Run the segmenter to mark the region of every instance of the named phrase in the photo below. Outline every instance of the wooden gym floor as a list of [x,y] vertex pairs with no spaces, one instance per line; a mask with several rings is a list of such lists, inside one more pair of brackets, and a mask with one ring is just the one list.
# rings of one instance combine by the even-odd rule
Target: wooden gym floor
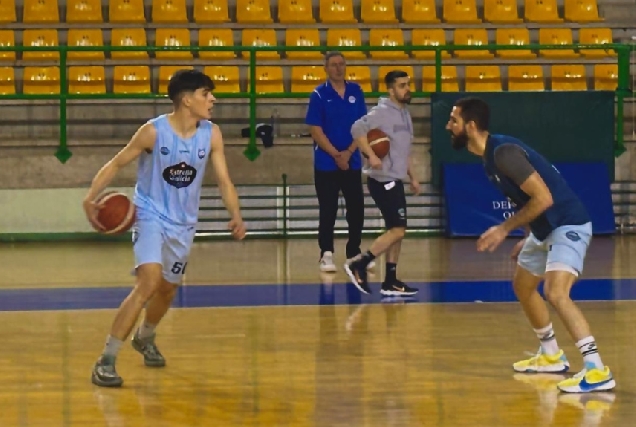
[[[398,276],[420,288],[417,298],[382,300],[377,290],[385,272],[381,261],[376,269],[374,295],[364,297],[346,280],[343,271],[331,276],[318,273],[316,240],[221,242],[195,243],[185,283],[158,331],[157,341],[169,364],[163,369],[144,368],[141,357],[126,343],[118,359],[118,369],[125,381],[122,389],[101,389],[90,384],[90,370],[102,347],[115,310],[130,288],[132,253],[127,243],[78,243],[2,245],[0,252],[5,268],[0,278],[0,352],[0,426],[382,426],[493,427],[522,426],[629,427],[636,418],[636,304],[636,256],[636,237],[597,238],[589,251],[585,277],[573,291],[590,322],[604,360],[612,369],[619,384],[615,392],[590,395],[562,395],[554,387],[560,376],[514,375],[510,364],[536,351],[538,343],[514,299],[510,286],[513,265],[508,256],[514,241],[508,241],[494,254],[477,254],[474,240],[421,239],[404,241]],[[573,374],[581,368],[581,358],[558,320],[554,319],[559,342],[571,359]],[[337,241],[338,267],[343,262],[344,241]]]

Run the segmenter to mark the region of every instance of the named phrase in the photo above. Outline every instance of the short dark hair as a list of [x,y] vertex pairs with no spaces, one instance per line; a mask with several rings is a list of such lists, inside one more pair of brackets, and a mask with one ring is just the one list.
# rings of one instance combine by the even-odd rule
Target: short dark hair
[[336,57],[342,57],[344,60],[344,56],[341,52],[337,51],[327,51],[325,55],[325,64],[328,63],[331,58]]
[[185,92],[193,92],[201,88],[204,88],[212,91],[215,87],[214,83],[210,77],[199,71],[192,69],[181,69],[174,73],[171,77],[167,88],[168,96],[173,102],[177,102],[182,94]]
[[482,99],[474,97],[465,97],[467,98],[462,98],[455,102],[454,106],[460,108],[460,115],[465,123],[472,121],[474,122],[478,130],[483,131],[488,131],[489,125],[489,119],[490,113],[488,104]]
[[395,83],[398,78],[408,77],[408,73],[402,70],[392,70],[386,74],[384,80],[387,87],[387,88],[391,86],[394,82]]

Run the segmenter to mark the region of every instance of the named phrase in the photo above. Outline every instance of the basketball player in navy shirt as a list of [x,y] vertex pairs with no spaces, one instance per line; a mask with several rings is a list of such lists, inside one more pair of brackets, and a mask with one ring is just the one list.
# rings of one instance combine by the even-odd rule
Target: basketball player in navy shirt
[[132,347],[143,355],[145,366],[162,367],[166,362],[155,343],[155,328],[168,310],[185,272],[198,221],[200,195],[206,164],[211,161],[222,198],[231,218],[229,227],[235,239],[242,239],[246,234],[240,211],[238,196],[228,173],[223,147],[222,135],[218,126],[209,121],[215,99],[211,92],[215,86],[208,76],[196,70],[180,70],[171,77],[168,86],[168,95],[173,103],[173,112],[156,117],[140,127],[127,145],[97,173],[85,198],[84,207],[88,219],[99,229],[104,229],[97,221],[98,206],[93,202],[123,167],[138,158],[137,181],[134,200],[137,211],[136,222],[132,230],[135,261],[136,284],[128,296],[121,304],[115,317],[103,351],[93,368],[92,381],[95,385],[106,387],[119,387],[124,382],[115,369],[116,358],[122,344],[130,334],[144,306],[146,310],[144,320],[132,338]]
[[587,321],[569,295],[572,287],[583,270],[584,259],[592,236],[592,224],[586,209],[555,167],[541,155],[521,141],[511,136],[490,134],[488,130],[490,113],[488,104],[479,98],[465,98],[455,102],[446,129],[451,133],[452,145],[456,150],[466,149],[473,154],[481,157],[488,177],[511,202],[516,208],[516,213],[501,224],[492,227],[482,234],[477,243],[477,250],[492,252],[500,245],[511,231],[524,226],[530,231],[526,238],[515,245],[512,256],[518,261],[513,281],[514,291],[540,342],[539,352],[531,358],[513,364],[513,369],[518,372],[562,373],[568,371],[569,363],[563,351],[558,346],[549,316],[547,305],[536,289],[543,279],[546,300],[553,306],[580,350],[584,360],[584,369],[573,377],[559,382],[557,388],[564,392],[579,393],[609,390],[615,388],[615,381],[608,367],[603,364]]

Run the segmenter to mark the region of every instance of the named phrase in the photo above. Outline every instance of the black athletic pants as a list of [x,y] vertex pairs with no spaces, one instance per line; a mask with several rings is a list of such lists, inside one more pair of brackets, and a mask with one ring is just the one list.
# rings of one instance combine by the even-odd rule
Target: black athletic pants
[[338,198],[341,190],[345,200],[346,218],[348,225],[348,241],[346,247],[346,257],[350,258],[360,253],[361,237],[364,219],[364,200],[361,170],[350,170],[323,171],[315,170],[314,178],[316,191],[319,204],[319,246],[322,254],[326,251],[334,252],[334,230],[338,207]]

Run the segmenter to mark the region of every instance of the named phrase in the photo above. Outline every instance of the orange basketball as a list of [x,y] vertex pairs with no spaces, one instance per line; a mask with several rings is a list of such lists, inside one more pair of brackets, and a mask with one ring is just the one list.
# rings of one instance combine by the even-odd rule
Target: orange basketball
[[105,230],[98,230],[104,234],[120,234],[129,230],[135,222],[136,216],[136,209],[134,205],[127,195],[119,192],[112,191],[102,194],[96,201],[97,205],[103,204],[103,206],[98,212],[97,218],[99,223],[104,226]]
[[387,155],[390,149],[390,138],[382,130],[378,129],[371,129],[367,134],[367,139],[372,149],[378,158],[382,159]]

